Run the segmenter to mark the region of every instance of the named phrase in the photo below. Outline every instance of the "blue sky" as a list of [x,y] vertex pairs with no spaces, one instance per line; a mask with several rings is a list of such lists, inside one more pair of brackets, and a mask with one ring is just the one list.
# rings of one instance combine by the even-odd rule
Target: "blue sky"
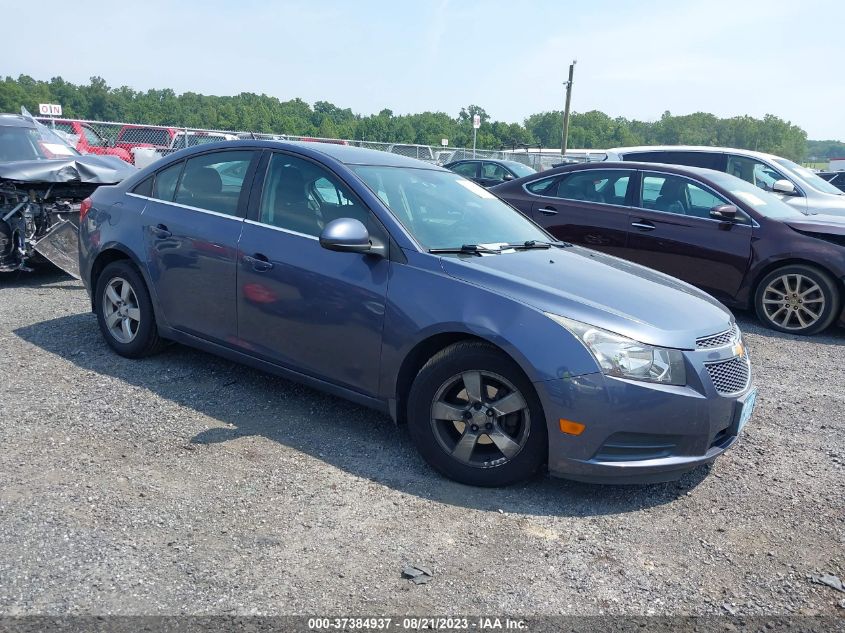
[[[456,114],[463,105],[480,104],[496,119],[519,122],[532,113],[563,107],[563,83],[569,62],[577,57],[573,110],[599,109],[613,116],[654,120],[666,109],[677,115],[701,110],[722,116],[774,114],[802,126],[812,139],[845,138],[845,1],[811,2],[795,0],[556,1],[444,0],[330,0],[173,2],[112,0],[103,2],[81,0],[72,9],[65,3],[40,3],[35,29],[5,29],[0,44],[0,75],[28,74],[43,80],[59,75],[70,81],[86,83],[91,75],[101,75],[112,86],[128,85],[135,89],[162,88],[211,94],[264,93],[283,99],[325,100],[367,115],[387,107],[398,113],[434,110]],[[20,1],[0,0],[4,16],[20,10]]]

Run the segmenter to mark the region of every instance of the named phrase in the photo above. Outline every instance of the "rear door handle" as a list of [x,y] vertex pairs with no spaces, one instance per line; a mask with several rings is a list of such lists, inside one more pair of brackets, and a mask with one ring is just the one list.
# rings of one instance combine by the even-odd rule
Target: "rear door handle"
[[273,265],[266,256],[260,253],[256,253],[252,256],[247,255],[242,257],[243,262],[251,265],[254,271],[259,272],[265,272],[272,269]]
[[631,226],[635,227],[641,231],[652,231],[657,227],[653,224],[645,220],[636,220],[638,221],[632,222]]
[[167,226],[163,224],[158,224],[158,225],[150,227],[150,231],[157,237],[162,239],[171,237],[172,235]]
[[545,215],[550,216],[556,215],[558,212],[555,208],[549,205],[545,206],[539,210],[541,214]]

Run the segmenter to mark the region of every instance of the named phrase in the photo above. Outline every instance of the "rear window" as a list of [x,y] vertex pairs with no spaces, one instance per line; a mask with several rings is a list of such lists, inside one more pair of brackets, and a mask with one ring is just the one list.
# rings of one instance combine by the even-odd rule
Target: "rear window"
[[118,142],[124,143],[157,145],[162,146],[168,146],[170,143],[170,134],[167,129],[149,128],[125,128],[119,133]]

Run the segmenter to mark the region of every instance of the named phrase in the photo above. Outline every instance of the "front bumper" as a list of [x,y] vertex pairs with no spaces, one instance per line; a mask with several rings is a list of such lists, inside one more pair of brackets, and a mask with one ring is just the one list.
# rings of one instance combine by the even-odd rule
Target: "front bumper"
[[[721,395],[714,385],[706,363],[729,361],[734,353],[730,348],[685,352],[688,386],[668,386],[609,377],[599,373],[534,383],[546,413],[549,439],[548,467],[551,475],[594,483],[623,484],[650,483],[675,480],[688,471],[713,461],[737,441],[742,410],[753,389],[750,373],[747,382],[739,392]],[[559,425],[560,418],[584,424],[584,431],[578,436],[561,433]]]

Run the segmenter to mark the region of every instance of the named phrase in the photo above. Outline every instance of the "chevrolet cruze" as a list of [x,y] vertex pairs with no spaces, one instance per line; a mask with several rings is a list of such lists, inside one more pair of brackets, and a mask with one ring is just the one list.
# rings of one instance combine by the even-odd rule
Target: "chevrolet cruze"
[[135,359],[158,351],[166,340],[183,343],[296,380],[387,413],[405,425],[423,457],[442,474],[468,484],[494,486],[525,479],[546,465],[552,474],[583,481],[626,483],[668,480],[716,458],[735,442],[756,403],[749,357],[731,313],[712,297],[679,280],[614,257],[559,241],[480,186],[445,169],[397,155],[346,146],[244,140],[180,150],[113,187],[102,187],[81,207],[80,269],[105,340],[118,354]]

